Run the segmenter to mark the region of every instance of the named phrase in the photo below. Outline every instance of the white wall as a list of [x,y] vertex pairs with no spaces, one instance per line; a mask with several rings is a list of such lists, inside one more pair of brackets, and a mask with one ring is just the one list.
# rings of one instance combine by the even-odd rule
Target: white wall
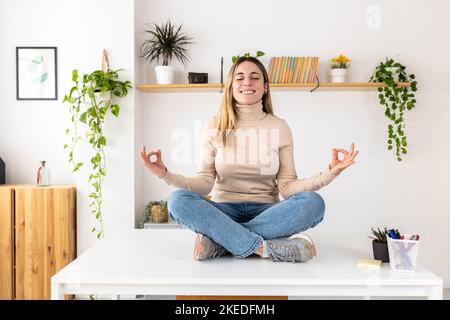
[[[386,147],[387,125],[383,108],[378,104],[377,92],[274,92],[273,99],[276,114],[287,120],[294,134],[297,171],[302,178],[317,173],[329,162],[332,147],[347,147],[354,141],[360,152],[356,163],[329,186],[320,191],[327,203],[326,220],[310,232],[321,246],[336,242],[362,250],[371,256],[371,243],[367,236],[371,226],[397,226],[401,231],[421,234],[423,239],[419,261],[444,278],[450,279],[449,193],[449,151],[448,110],[450,99],[447,76],[441,71],[450,69],[450,45],[439,36],[450,27],[446,14],[450,9],[450,3],[442,1],[368,1],[354,0],[342,2],[330,1],[245,1],[231,0],[226,3],[202,0],[183,2],[172,0],[142,2],[141,19],[144,23],[163,22],[170,18],[177,25],[183,23],[186,34],[195,38],[196,44],[190,47],[192,61],[186,71],[178,61],[171,64],[178,69],[177,82],[186,82],[187,71],[209,72],[209,82],[220,82],[220,56],[225,56],[225,77],[230,65],[231,55],[261,50],[267,53],[263,60],[267,67],[271,56],[292,55],[316,55],[320,57],[319,75],[322,81],[328,81],[329,59],[343,52],[352,59],[349,81],[367,81],[378,63],[388,56],[406,65],[409,72],[416,75],[419,85],[416,109],[408,113],[406,130],[409,146],[409,153],[400,164]],[[180,141],[171,141],[171,135],[179,130],[185,130],[186,136],[191,137],[193,157],[199,145],[199,139],[195,137],[195,129],[217,112],[221,97],[219,92],[173,93],[143,94],[144,141],[149,149],[161,148],[163,159],[170,170],[187,175],[194,175],[198,163],[177,164],[171,153]],[[144,179],[144,201],[165,198],[175,189],[147,173]],[[373,7],[380,12],[380,29],[368,28]],[[144,64],[144,81],[155,82],[152,65]],[[141,42],[144,34],[138,33],[138,38]],[[143,210],[137,205],[137,215]],[[145,26],[137,26],[142,31]]]
[[[0,153],[7,166],[7,183],[34,183],[36,167],[40,160],[45,159],[51,172],[51,181],[55,184],[67,184],[72,183],[77,185],[77,200],[78,254],[82,253],[97,240],[90,231],[95,222],[90,213],[88,195],[92,190],[87,182],[87,170],[78,176],[73,175],[67,164],[68,155],[62,147],[66,141],[65,130],[70,124],[67,104],[61,104],[64,94],[69,92],[72,85],[71,78],[72,69],[76,68],[81,72],[90,72],[101,67],[102,49],[107,49],[110,55],[110,66],[114,69],[123,68],[122,79],[133,80],[134,74],[134,15],[133,4],[128,1],[85,0],[71,1],[41,0],[0,1],[0,37],[1,41],[0,62],[0,84],[2,99],[0,110]],[[106,235],[116,229],[133,226],[134,191],[133,174],[134,149],[133,145],[134,91],[128,97],[120,101],[121,111],[118,119],[107,119],[108,123],[105,128],[105,133],[108,138],[107,152],[107,166],[109,174],[105,180],[104,195],[104,214]],[[56,46],[58,50],[58,101],[16,101],[15,70],[15,46]],[[80,159],[85,161],[85,167],[89,166],[89,147],[79,149]]]

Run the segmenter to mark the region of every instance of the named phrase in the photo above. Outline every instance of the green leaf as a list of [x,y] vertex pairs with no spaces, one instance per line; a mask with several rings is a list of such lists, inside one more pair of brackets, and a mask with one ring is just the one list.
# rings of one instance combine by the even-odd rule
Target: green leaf
[[78,70],[76,69],[74,69],[72,73],[72,81],[77,82],[78,78]]
[[106,139],[103,135],[101,138],[100,136],[99,143],[104,146],[106,145]]
[[119,114],[120,108],[117,104],[113,104],[112,106],[111,104],[111,113],[117,117]]
[[75,86],[71,88],[69,96],[71,98],[74,91],[76,91],[78,88]]
[[66,145],[65,143],[63,148],[66,149],[68,147],[67,143]]
[[78,162],[72,172],[74,172],[80,169],[83,164],[81,161],[79,164]]
[[87,115],[87,112],[83,112],[80,116],[79,120],[81,121],[79,122],[86,123],[88,113]]

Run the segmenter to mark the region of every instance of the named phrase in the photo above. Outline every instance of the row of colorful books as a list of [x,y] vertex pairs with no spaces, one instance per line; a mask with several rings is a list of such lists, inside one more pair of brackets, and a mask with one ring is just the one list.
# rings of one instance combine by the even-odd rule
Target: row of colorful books
[[316,78],[318,67],[319,57],[272,57],[269,68],[269,83],[314,83]]

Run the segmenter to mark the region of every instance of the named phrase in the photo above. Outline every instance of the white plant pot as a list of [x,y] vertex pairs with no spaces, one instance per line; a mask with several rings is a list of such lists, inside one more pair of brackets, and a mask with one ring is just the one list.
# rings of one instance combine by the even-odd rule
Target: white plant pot
[[158,85],[159,84],[173,84],[174,82],[174,70],[172,67],[168,66],[156,66],[155,69],[156,77]]
[[335,68],[330,70],[331,82],[334,83],[341,83],[346,82],[347,70],[348,69],[342,68]]

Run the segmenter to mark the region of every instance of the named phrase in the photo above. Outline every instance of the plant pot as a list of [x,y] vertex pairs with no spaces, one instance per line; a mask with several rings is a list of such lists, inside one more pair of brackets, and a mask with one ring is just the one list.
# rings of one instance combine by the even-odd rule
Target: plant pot
[[158,84],[173,84],[174,82],[174,70],[172,67],[168,66],[157,66],[155,67],[156,79]]
[[330,70],[331,82],[334,83],[341,83],[346,82],[347,70],[348,69],[342,68],[335,68]]
[[381,243],[374,240],[372,241],[373,253],[374,259],[379,260],[380,260],[383,262],[389,262],[389,254],[388,247],[387,243]]
[[168,211],[167,207],[159,205],[153,205],[150,210],[150,214],[152,223],[163,223],[168,222]]

